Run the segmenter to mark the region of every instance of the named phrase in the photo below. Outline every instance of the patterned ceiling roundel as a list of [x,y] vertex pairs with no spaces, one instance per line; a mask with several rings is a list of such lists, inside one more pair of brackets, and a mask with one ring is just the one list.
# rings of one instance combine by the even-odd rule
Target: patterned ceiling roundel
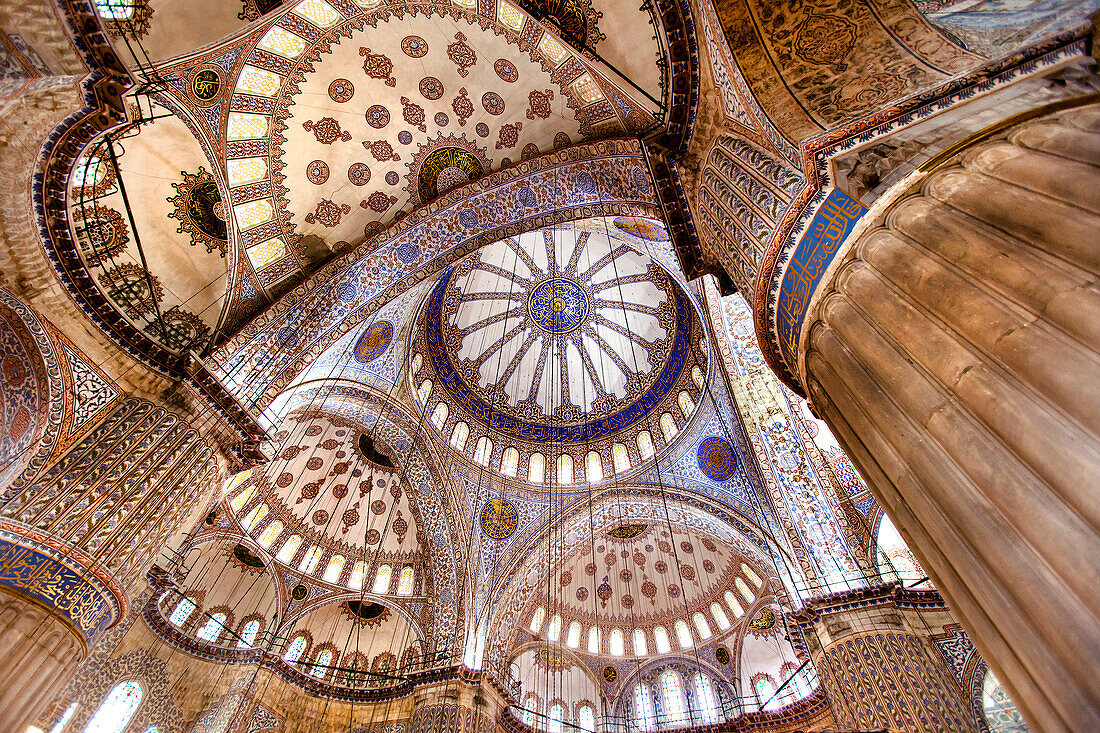
[[564,278],[553,278],[539,283],[532,291],[528,300],[528,312],[535,324],[541,328],[552,333],[568,333],[579,328],[588,316],[588,299],[582,288],[570,279]]
[[518,526],[518,513],[513,504],[506,500],[497,498],[489,501],[483,506],[480,516],[480,522],[483,533],[489,538],[500,540],[506,539],[512,535]]
[[391,342],[394,328],[391,322],[382,320],[373,324],[358,338],[353,349],[354,358],[358,363],[365,364],[372,362],[384,353]]
[[700,443],[697,453],[698,464],[703,473],[713,481],[720,482],[728,480],[733,476],[736,466],[736,460],[730,444],[723,438],[718,436],[712,436]]

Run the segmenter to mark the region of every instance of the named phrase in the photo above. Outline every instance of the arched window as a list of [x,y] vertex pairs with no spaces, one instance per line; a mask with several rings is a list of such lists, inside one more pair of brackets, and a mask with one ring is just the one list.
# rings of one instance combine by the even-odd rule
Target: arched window
[[570,648],[577,648],[580,642],[581,628],[581,624],[577,621],[572,621],[569,626],[565,644]]
[[661,696],[663,712],[663,723],[670,727],[685,724],[688,720],[686,698],[682,683],[682,679],[679,673],[672,669],[665,669],[659,676],[659,687]]
[[493,443],[489,438],[483,436],[477,441],[474,453],[473,460],[477,463],[483,466],[488,466],[493,449]]
[[890,578],[896,577],[908,584],[926,577],[925,573],[888,516],[884,514],[880,520],[877,536],[877,561],[881,573]]
[[92,187],[99,183],[105,178],[107,171],[107,164],[97,156],[89,157],[82,157],[77,163],[73,170],[72,185],[79,187]]
[[556,477],[558,485],[573,484],[575,479],[574,474],[574,469],[572,457],[568,454],[562,454],[557,461],[557,466]]
[[414,568],[411,566],[404,566],[400,572],[396,592],[400,596],[406,596],[411,594],[414,588],[415,578]]
[[96,10],[100,17],[107,20],[123,20],[128,19],[134,14],[135,0],[95,0]]
[[991,732],[996,733],[1025,733],[1028,729],[1026,723],[1004,688],[995,677],[991,671],[987,671],[983,680],[982,693],[983,714]]
[[631,467],[631,461],[626,446],[621,443],[614,443],[612,447],[612,457],[613,467],[616,474],[627,472]]
[[457,451],[461,451],[464,449],[469,436],[469,428],[467,423],[463,421],[455,425],[451,435],[450,443],[451,447]]
[[689,419],[695,407],[692,399],[686,391],[681,391],[678,396],[678,404],[685,420]]
[[695,700],[694,709],[703,724],[712,724],[720,722],[720,711],[714,689],[710,679],[707,675],[697,672],[694,676],[694,684]]
[[297,662],[302,656],[306,649],[308,641],[304,634],[298,634],[287,647],[283,655],[283,660],[290,664]]
[[763,581],[755,571],[745,563],[742,563],[740,567],[745,576],[759,589],[763,584]]
[[216,612],[209,617],[197,633],[197,638],[214,643],[220,636],[225,624],[227,617],[226,613],[222,612]]
[[365,561],[361,560],[357,560],[353,565],[352,570],[349,576],[347,583],[349,587],[358,590],[362,590],[365,576]]
[[724,599],[727,605],[733,614],[735,619],[738,619],[744,615],[744,611],[740,603],[731,591],[727,590],[724,594]]
[[531,621],[529,626],[529,630],[534,633],[540,633],[545,615],[545,610],[541,606],[536,609],[532,615]]
[[590,705],[586,703],[579,706],[577,719],[578,725],[585,733],[596,733],[595,709]]
[[288,565],[297,553],[302,543],[302,538],[298,535],[291,535],[282,546],[277,555],[276,559]]
[[444,402],[439,402],[433,410],[430,420],[436,429],[442,431],[446,422],[448,411],[448,405]]
[[338,582],[340,576],[346,561],[345,556],[337,554],[331,558],[327,565],[322,578],[327,582],[334,583]]
[[193,600],[189,598],[184,598],[179,601],[169,617],[169,622],[178,627],[182,627],[196,610],[197,606]]
[[418,373],[422,365],[423,361],[421,354],[418,351],[413,357],[410,370],[410,374],[414,376]]
[[603,481],[603,472],[600,454],[595,451],[590,451],[586,454],[585,461],[585,474],[587,483],[597,483]]
[[50,729],[50,733],[62,733],[74,714],[78,706],[78,702],[72,702],[66,709],[55,725]]
[[710,638],[712,633],[704,615],[700,612],[696,612],[692,618],[693,623],[700,638],[704,640]]
[[260,503],[245,517],[241,524],[244,529],[250,530],[264,518],[269,512],[269,508],[266,504]]
[[648,654],[647,641],[645,633],[642,629],[633,629],[633,640],[634,654],[637,656],[644,656]]
[[662,435],[666,443],[670,443],[674,439],[678,432],[678,428],[676,425],[671,413],[665,412],[660,417],[659,423]]
[[702,371],[698,365],[693,365],[691,372],[692,379],[696,385],[700,390],[704,390],[704,376]]
[[310,672],[311,675],[319,679],[324,677],[329,671],[329,667],[332,667],[333,653],[330,649],[322,649],[317,655],[314,661],[314,665]]
[[283,523],[278,520],[274,520],[266,527],[258,539],[258,544],[265,549],[268,549],[283,530]]
[[518,471],[519,453],[517,449],[513,447],[509,447],[502,453],[501,466],[501,473],[506,476],[515,477]]
[[592,654],[598,654],[600,651],[600,633],[597,626],[593,626],[589,631],[588,642],[588,652]]
[[669,636],[667,630],[662,626],[656,626],[654,629],[654,636],[656,651],[663,654],[671,652],[671,648]]
[[549,724],[548,728],[551,733],[562,733],[564,714],[564,708],[562,704],[558,703],[554,703],[550,708],[549,715]]
[[237,644],[237,648],[250,648],[254,646],[256,638],[259,632],[261,623],[258,619],[252,619],[245,624],[239,633],[239,638]]
[[779,707],[779,702],[775,695],[776,688],[774,683],[768,675],[761,673],[756,675],[753,684],[754,691],[759,705],[763,705],[765,710],[773,710]]
[[543,483],[545,479],[545,458],[543,454],[535,452],[529,457],[528,480],[530,483],[539,484]]
[[733,581],[738,591],[747,602],[749,604],[753,603],[755,599],[755,595],[748,587],[744,580],[738,577]]
[[299,571],[306,573],[312,573],[315,569],[323,552],[322,547],[314,545],[309,548],[302,558],[298,566]]
[[535,721],[535,715],[538,705],[537,699],[532,695],[527,698],[525,704],[524,723],[529,726],[533,726]]
[[372,588],[372,593],[379,594],[384,594],[388,592],[391,583],[392,569],[390,565],[386,564],[382,564],[377,569]]
[[643,731],[652,731],[655,726],[655,718],[653,702],[649,692],[648,685],[639,682],[634,689],[634,718],[639,728]]
[[427,402],[427,400],[431,393],[433,386],[432,380],[424,380],[419,387],[417,394],[419,401],[423,404]]
[[[230,505],[235,512],[240,512],[248,503],[254,495],[256,491],[256,485],[252,484],[244,489],[239,493],[230,501]],[[232,480],[236,480],[236,475]],[[247,476],[247,472],[243,472]]]
[[551,641],[558,641],[560,637],[562,622],[561,616],[558,614],[554,614],[551,618],[547,630],[547,638]]
[[620,628],[615,628],[610,631],[609,638],[609,651],[612,656],[621,656],[625,653],[623,632]]
[[117,684],[108,694],[84,729],[85,733],[122,733],[130,722],[142,702],[143,692],[141,685],[135,681],[125,681]]
[[723,631],[728,629],[731,625],[729,620],[722,608],[718,603],[712,603],[710,607],[711,614],[717,624],[719,629]]
[[639,432],[636,438],[636,443],[640,457],[644,460],[650,459],[655,455],[655,451],[651,433],[647,429]]
[[677,620],[674,625],[675,630],[678,641],[682,649],[687,649],[693,647],[693,641],[690,630],[685,620]]

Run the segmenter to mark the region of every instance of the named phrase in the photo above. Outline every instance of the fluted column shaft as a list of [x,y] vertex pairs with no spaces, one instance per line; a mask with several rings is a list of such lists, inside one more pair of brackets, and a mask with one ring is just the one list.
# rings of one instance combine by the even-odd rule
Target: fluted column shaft
[[1100,108],[1093,105],[1030,121],[961,153],[870,212],[829,269],[811,303],[802,334],[800,376],[814,406],[839,439],[1021,709],[1037,730],[1100,730],[1100,678],[1094,671],[1100,648],[1100,330]]

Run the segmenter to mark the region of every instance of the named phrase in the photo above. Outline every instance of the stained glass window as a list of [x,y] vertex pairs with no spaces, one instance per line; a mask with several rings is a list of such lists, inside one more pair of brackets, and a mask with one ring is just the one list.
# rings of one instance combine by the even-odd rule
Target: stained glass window
[[991,733],[1025,733],[1029,730],[1025,722],[1004,688],[995,677],[992,672],[987,672],[983,681],[982,692],[983,713]]
[[561,64],[568,55],[568,53],[564,46],[555,39],[548,33],[544,33],[543,37],[538,46],[539,52],[548,59],[556,66]]
[[474,453],[473,460],[477,463],[483,466],[487,466],[493,451],[493,443],[489,438],[483,436],[477,441]]
[[676,620],[674,627],[681,648],[686,649],[692,647],[693,641],[690,630],[685,620]]
[[641,629],[634,629],[633,634],[633,640],[634,654],[637,656],[644,656],[648,654],[647,643],[645,632]]
[[577,620],[570,623],[566,639],[566,645],[571,648],[576,648],[579,646],[581,633],[581,625]]
[[600,633],[597,626],[593,626],[589,631],[588,642],[588,649],[589,653],[596,654],[600,653]]
[[314,661],[314,665],[310,672],[311,675],[317,678],[322,678],[327,674],[332,663],[333,653],[330,649],[322,649],[317,655]]
[[515,31],[520,31],[523,27],[525,19],[523,13],[514,6],[504,0],[500,0],[497,13],[498,19],[501,23]]
[[267,163],[264,157],[245,158],[231,159],[227,161],[227,169],[229,184],[235,186],[251,183],[261,179],[267,174]]
[[518,471],[519,454],[517,449],[513,447],[509,447],[503,452],[501,462],[501,473],[506,476],[515,477]]
[[272,26],[258,44],[260,48],[292,59],[296,58],[307,48],[307,42],[302,38],[278,26]]
[[590,74],[586,73],[580,76],[575,83],[574,88],[576,93],[585,104],[589,104],[604,98],[604,96],[598,85]]
[[254,484],[247,487],[234,497],[230,502],[230,504],[234,511],[239,512],[249,502],[256,492],[256,486]]
[[300,659],[306,648],[307,644],[307,640],[304,634],[300,634],[291,641],[283,655],[283,660],[291,664],[295,663]]
[[282,521],[274,520],[266,527],[257,540],[259,545],[265,549],[269,548],[281,533],[283,529]]
[[720,630],[727,630],[731,625],[729,620],[722,608],[718,603],[712,603],[710,608],[711,614],[718,626]]
[[731,591],[727,590],[724,594],[724,599],[733,614],[735,619],[737,619],[744,615],[744,611],[740,603]]
[[529,626],[529,630],[534,633],[540,632],[543,623],[545,612],[544,608],[539,606],[532,615],[531,621]]
[[649,692],[648,685],[640,683],[634,687],[634,709],[635,721],[642,731],[650,731],[654,729],[655,723],[655,718],[653,702]]
[[643,460],[652,458],[655,454],[655,451],[650,432],[647,429],[639,432],[636,438],[636,442],[640,455]]
[[748,587],[744,580],[737,576],[734,581],[735,586],[744,599],[750,604],[755,600],[755,595]]
[[260,503],[241,521],[243,528],[250,530],[264,518],[269,512],[269,508],[266,504]]
[[578,724],[581,729],[587,733],[595,733],[596,726],[595,721],[595,712],[593,706],[586,704],[582,704],[578,711]]
[[689,418],[694,410],[694,403],[689,394],[685,391],[681,391],[678,396],[678,404],[685,419]]
[[365,572],[365,561],[361,560],[357,560],[354,564],[348,580],[348,586],[357,590],[361,590],[364,584]]
[[526,725],[533,726],[538,703],[537,699],[533,696],[529,696],[526,701],[525,706],[524,721]]
[[567,454],[562,454],[557,461],[557,466],[556,477],[559,485],[570,484],[574,483],[574,467],[572,457]]
[[564,707],[559,703],[555,703],[550,707],[549,716],[549,729],[550,733],[562,733],[562,724],[564,717]]
[[227,124],[227,139],[231,141],[235,140],[259,138],[266,134],[269,118],[263,115],[237,112],[231,112]]
[[585,461],[585,470],[586,480],[590,483],[597,483],[603,480],[602,462],[599,454],[595,451],[591,451],[586,454]]
[[237,644],[238,648],[250,648],[255,645],[255,640],[259,632],[260,626],[260,621],[256,619],[252,619],[246,623],[239,634],[239,639]]
[[312,573],[315,569],[320,559],[323,552],[322,547],[314,545],[310,547],[303,556],[298,566],[299,571],[306,573]]
[[426,402],[431,393],[433,386],[432,380],[424,380],[418,389],[417,395],[419,400],[423,403]]
[[110,20],[123,20],[132,17],[134,10],[134,4],[135,0],[95,0],[96,10],[98,14],[102,18]]
[[377,569],[372,588],[372,592],[376,594],[384,594],[388,592],[391,583],[392,569],[390,565],[386,564],[382,564]]
[[274,209],[270,200],[265,198],[234,206],[234,213],[241,231],[246,230],[270,220],[274,214]]
[[551,641],[559,641],[562,623],[561,615],[557,614],[554,614],[551,618],[547,630],[547,638]]
[[435,407],[431,415],[430,420],[437,430],[443,430],[448,414],[448,406],[446,402],[440,402]]
[[322,577],[327,582],[334,583],[338,582],[340,576],[346,561],[344,555],[336,554],[330,560],[327,565]]
[[610,631],[609,638],[609,651],[612,656],[621,656],[625,653],[623,633],[621,629],[615,628]]
[[451,447],[458,451],[463,451],[469,435],[469,428],[467,422],[458,422],[455,426],[452,433],[450,443]]
[[304,0],[294,7],[292,12],[305,18],[320,27],[324,28],[334,23],[341,17],[334,8],[323,0]]
[[400,596],[406,596],[412,593],[414,586],[415,576],[413,566],[406,566],[401,569],[399,576],[396,594]]
[[249,260],[255,269],[259,270],[264,268],[283,257],[286,253],[286,247],[284,242],[280,237],[276,237],[259,244],[248,247],[246,250]]
[[215,642],[219,637],[224,627],[227,616],[224,612],[216,612],[209,617],[197,633],[198,638],[210,642]]
[[423,363],[421,353],[416,353],[413,358],[410,369],[410,374],[414,376],[418,373]]
[[701,673],[697,672],[694,677],[695,704],[694,709],[704,724],[712,724],[720,721],[720,713],[714,689],[709,677]]
[[694,365],[692,368],[691,373],[692,378],[696,385],[700,390],[704,389],[704,376],[702,371],[698,365]]
[[125,681],[116,685],[109,693],[85,728],[83,733],[122,733],[130,722],[140,705],[143,695],[143,691],[139,683],[135,681]]
[[89,158],[85,157],[80,159],[74,168],[72,180],[72,186],[91,187],[99,183],[105,178],[107,170],[107,164],[102,161],[99,157],[93,157]]
[[663,712],[663,718],[665,723],[671,726],[684,724],[688,720],[686,698],[682,683],[682,679],[679,673],[672,669],[665,669],[659,676],[659,683]]
[[194,601],[189,598],[183,598],[177,604],[169,618],[170,623],[178,627],[182,627],[190,617],[197,607]]
[[283,545],[277,555],[277,560],[289,564],[297,553],[302,543],[302,538],[298,535],[291,535]]
[[78,702],[72,702],[66,709],[55,725],[51,728],[50,733],[62,733],[78,707]]
[[654,634],[655,646],[658,653],[671,653],[671,648],[670,641],[667,630],[662,626],[656,626],[654,629]]
[[761,674],[753,683],[756,696],[759,704],[765,705],[764,709],[769,710],[774,709],[777,705],[779,701],[772,699],[775,692],[775,686],[768,676]]
[[670,443],[678,433],[678,429],[671,414],[667,412],[662,414],[659,423],[662,434],[666,443]]
[[631,468],[631,463],[626,446],[621,443],[614,443],[612,447],[612,460],[615,473],[622,473],[627,471]]
[[238,92],[250,93],[268,97],[273,96],[281,84],[282,78],[277,74],[246,64],[241,71],[236,88]]
[[692,618],[693,623],[701,639],[709,639],[712,633],[704,615],[700,612],[696,612]]
[[529,457],[528,478],[529,483],[539,484],[543,483],[545,479],[545,457],[540,453],[534,453]]
[[752,583],[758,588],[763,585],[763,581],[753,569],[747,565],[743,563],[741,565],[741,570]]

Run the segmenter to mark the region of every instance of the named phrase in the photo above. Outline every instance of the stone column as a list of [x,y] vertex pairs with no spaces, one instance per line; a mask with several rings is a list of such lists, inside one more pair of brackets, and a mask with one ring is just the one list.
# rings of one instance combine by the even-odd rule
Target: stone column
[[813,662],[830,702],[838,726],[864,730],[881,727],[910,733],[925,732],[977,733],[978,729],[969,704],[931,639],[932,632],[951,618],[938,594],[933,591],[905,591],[897,583],[841,593],[809,601],[792,619],[802,630]]
[[479,673],[460,674],[459,679],[418,685],[413,693],[414,707],[408,733],[491,733],[495,730],[497,718],[505,706],[502,696],[486,682]]
[[126,613],[127,597],[135,592],[147,568],[194,506],[209,499],[216,469],[211,452],[194,429],[167,410],[138,398],[122,399],[108,415],[54,463],[30,480],[17,479],[0,494],[0,661],[0,731],[23,731],[68,681],[93,644]]
[[1020,122],[959,151],[932,170],[914,174],[870,209],[837,255],[813,297],[801,332],[799,376],[814,406],[837,437],[1034,729],[1045,731],[1100,730],[1100,592],[1100,291],[1100,106],[1092,104]]

